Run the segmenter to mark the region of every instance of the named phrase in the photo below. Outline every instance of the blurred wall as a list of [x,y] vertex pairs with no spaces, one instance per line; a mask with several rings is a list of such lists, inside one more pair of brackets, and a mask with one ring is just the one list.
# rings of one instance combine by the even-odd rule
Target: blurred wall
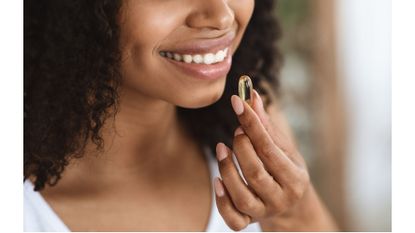
[[285,61],[281,74],[281,100],[283,109],[293,129],[301,152],[307,163],[313,184],[324,202],[332,213],[341,229],[347,229],[345,211],[344,171],[346,123],[343,100],[342,89],[337,76],[335,26],[334,1],[330,0],[280,0],[277,12],[283,27],[284,35],[280,45],[284,55]]
[[294,131],[300,149],[307,162],[312,180],[317,190],[343,230],[362,231],[391,231],[391,128],[390,57],[391,17],[389,0],[280,0],[276,12],[282,23],[284,35],[280,44],[285,60],[281,75],[281,100],[283,109]]
[[391,31],[391,2],[387,0],[337,0],[338,63],[338,68],[340,76],[340,80],[344,85],[346,105],[349,127],[345,174],[346,180],[346,209],[349,221],[350,230],[367,231],[391,231],[391,225],[391,81],[391,73],[390,69],[391,61],[390,49]]

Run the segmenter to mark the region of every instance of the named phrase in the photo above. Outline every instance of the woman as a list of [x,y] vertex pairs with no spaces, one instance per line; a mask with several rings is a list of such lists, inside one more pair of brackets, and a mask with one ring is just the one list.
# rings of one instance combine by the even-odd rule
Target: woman
[[[280,33],[272,17],[273,0],[233,0],[90,0],[26,1],[25,8],[25,148],[24,156],[25,200],[25,231],[206,231],[249,230],[253,231],[308,230],[337,230],[335,225],[310,183],[305,163],[292,141],[288,127],[274,100],[263,105],[262,97],[271,100],[272,90],[265,88],[277,84],[276,73],[280,59],[273,46]],[[254,85],[263,97],[255,92],[250,106],[235,95],[240,74],[249,74],[253,79]],[[213,185],[216,195],[211,195]]]

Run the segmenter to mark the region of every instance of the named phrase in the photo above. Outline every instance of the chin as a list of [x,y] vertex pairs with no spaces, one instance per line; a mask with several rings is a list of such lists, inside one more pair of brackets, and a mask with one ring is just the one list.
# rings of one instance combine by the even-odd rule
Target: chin
[[223,93],[223,89],[220,90],[215,92],[207,93],[200,93],[200,92],[197,94],[193,93],[177,103],[175,104],[178,106],[183,108],[196,109],[205,107],[211,105],[215,103],[222,97]]

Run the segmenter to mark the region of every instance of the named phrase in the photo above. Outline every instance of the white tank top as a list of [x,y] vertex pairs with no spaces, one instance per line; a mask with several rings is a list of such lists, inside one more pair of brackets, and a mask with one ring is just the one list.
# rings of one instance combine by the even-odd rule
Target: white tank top
[[[41,195],[40,193],[33,190],[34,186],[28,179],[24,183],[24,231],[52,231],[69,232],[70,230],[49,205]],[[233,231],[226,224],[217,209],[214,192],[211,193],[213,199],[210,212],[210,216],[206,231],[209,232],[224,232]],[[220,176],[218,169],[217,162],[210,150],[206,148],[204,153],[208,161],[210,173],[211,181],[217,176]],[[257,232],[262,230],[261,229],[258,223],[254,223],[247,226],[243,231]]]

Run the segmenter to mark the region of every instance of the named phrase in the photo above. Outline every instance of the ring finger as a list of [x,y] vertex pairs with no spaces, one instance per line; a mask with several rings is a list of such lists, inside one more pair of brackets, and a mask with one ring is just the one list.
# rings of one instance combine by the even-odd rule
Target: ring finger
[[219,163],[219,170],[223,180],[224,185],[228,191],[233,203],[238,210],[254,218],[262,216],[264,214],[265,208],[264,203],[255,195],[251,192],[245,183],[240,175],[232,158],[232,151],[222,143],[218,143],[216,150],[217,156]]

